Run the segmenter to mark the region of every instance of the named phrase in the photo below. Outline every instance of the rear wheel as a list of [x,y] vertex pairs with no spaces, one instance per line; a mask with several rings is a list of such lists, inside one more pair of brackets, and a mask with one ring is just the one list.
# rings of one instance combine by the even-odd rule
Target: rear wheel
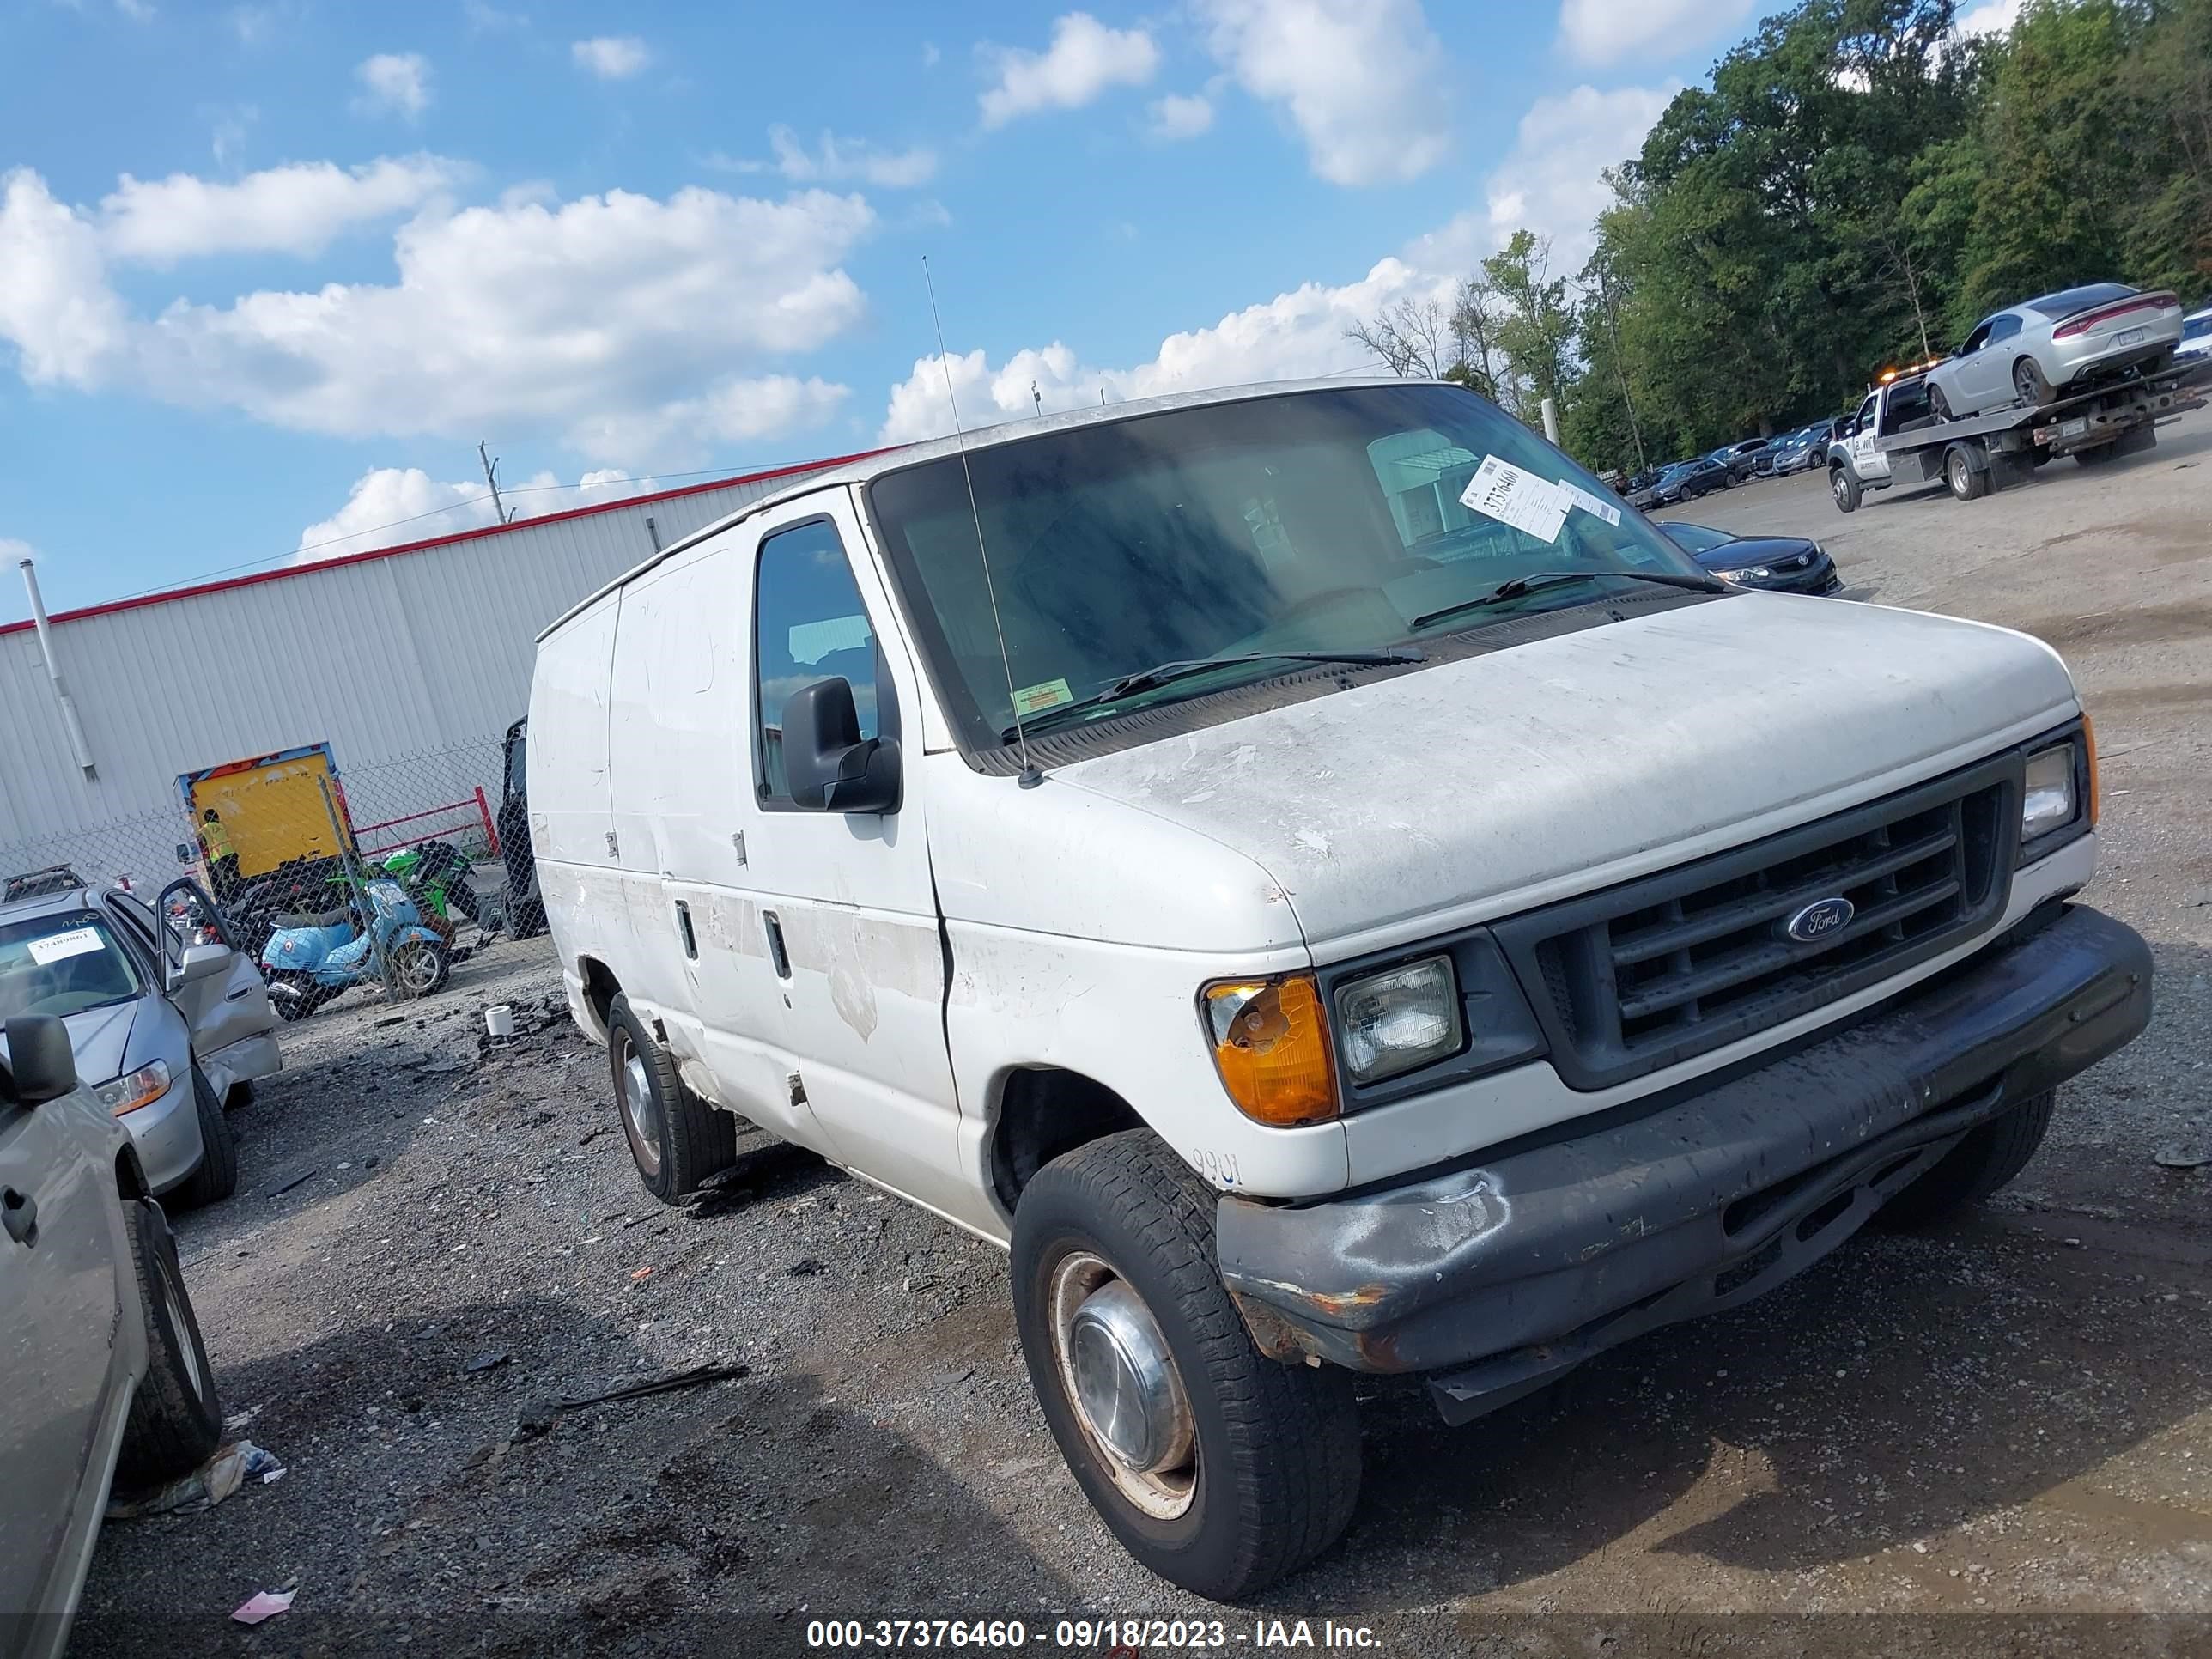
[[2026,1167],[2044,1139],[2053,1112],[2056,1094],[2050,1090],[2021,1103],[1971,1132],[1943,1158],[1888,1201],[1878,1213],[1886,1225],[1907,1229],[1933,1224],[1984,1200],[2005,1186]]
[[2024,356],[2015,361],[2013,369],[2012,378],[2017,397],[2024,407],[2035,408],[2051,402],[2057,393],[2033,358]]
[[131,1253],[146,1328],[149,1367],[132,1399],[117,1468],[116,1484],[127,1489],[156,1486],[189,1474],[215,1452],[223,1422],[215,1378],[185,1285],[172,1235],[161,1209],[150,1200],[138,1200],[124,1203]]
[[736,1124],[728,1115],[714,1109],[684,1085],[673,1061],[623,996],[617,996],[609,1011],[609,1050],[614,1091],[626,1139],[644,1185],[658,1200],[672,1204],[736,1159]]
[[1109,1135],[1053,1160],[1024,1188],[1015,1216],[1011,1267],[1017,1325],[1030,1376],[1049,1426],[1072,1471],[1109,1528],[1141,1565],[1183,1589],[1231,1601],[1274,1583],[1328,1549],[1347,1526],[1358,1494],[1360,1439],[1350,1376],[1336,1369],[1283,1364],[1260,1353],[1218,1275],[1213,1237],[1216,1195],[1149,1130]]
[[1962,447],[1954,446],[1945,459],[1945,477],[1951,494],[1961,502],[1980,498],[1989,493],[1990,481],[1987,470],[1973,465],[1973,459]]
[[1855,511],[1860,503],[1862,495],[1860,483],[1847,465],[1838,465],[1830,469],[1831,487],[1835,503],[1840,511],[1847,514]]
[[443,944],[427,940],[414,940],[397,946],[391,954],[390,963],[393,982],[401,996],[412,999],[431,994],[442,988],[449,978],[451,958]]
[[179,1202],[194,1208],[228,1198],[235,1192],[237,1179],[236,1148],[222,1102],[195,1063],[191,1073],[194,1103],[203,1147],[202,1161],[176,1191]]

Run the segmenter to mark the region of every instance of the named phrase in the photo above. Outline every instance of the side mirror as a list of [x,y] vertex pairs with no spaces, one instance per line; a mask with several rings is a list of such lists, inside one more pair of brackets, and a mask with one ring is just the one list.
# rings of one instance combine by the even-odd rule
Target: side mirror
[[894,738],[860,738],[856,707],[848,681],[830,677],[799,689],[783,705],[781,753],[792,800],[802,808],[850,813],[896,812],[901,799],[902,781],[899,748]]
[[12,1092],[18,1105],[34,1107],[65,1096],[76,1088],[77,1076],[72,1048],[64,1021],[52,1015],[21,1015],[9,1019],[5,1025]]
[[216,975],[228,970],[234,953],[228,945],[212,942],[190,945],[183,951],[180,960],[173,973],[174,984],[183,985]]

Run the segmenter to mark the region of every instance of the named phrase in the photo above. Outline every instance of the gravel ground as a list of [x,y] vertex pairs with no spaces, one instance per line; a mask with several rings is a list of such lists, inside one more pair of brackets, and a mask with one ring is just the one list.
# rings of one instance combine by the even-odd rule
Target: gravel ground
[[[200,1516],[112,1524],[101,1540],[72,1651],[81,1656],[191,1651],[798,1652],[822,1617],[1018,1618],[1048,1647],[1060,1617],[1218,1618],[1227,1645],[1253,1645],[1273,1619],[1364,1626],[1391,1651],[1531,1654],[2212,1651],[2212,1173],[2158,1168],[2161,1147],[2205,1145],[2212,890],[2205,711],[2212,680],[2212,417],[2167,428],[2157,452],[2094,475],[2063,464],[1981,503],[1890,493],[1841,518],[1818,477],[1762,482],[1694,507],[1701,522],[1820,536],[1857,596],[2021,626],[2063,649],[2083,684],[2105,750],[2105,868],[2089,897],[2145,933],[2160,956],[2159,1012],[2147,1036],[2069,1090],[2044,1153],[1985,1212],[1932,1237],[1868,1236],[1758,1304],[1643,1340],[1464,1431],[1441,1428],[1414,1385],[1380,1385],[1367,1401],[1365,1496],[1344,1546],[1254,1610],[1212,1607],[1152,1579],[1115,1547],[1061,1467],[1021,1372],[998,1253],[798,1153],[755,1137],[738,1176],[698,1211],[661,1209],[637,1184],[611,1106],[602,1054],[564,1021],[480,1054],[481,1007],[557,997],[557,968],[543,942],[499,945],[463,965],[441,997],[397,1011],[357,992],[286,1034],[288,1070],[239,1113],[240,1194],[179,1223],[182,1250],[227,1405],[290,1471]],[[707,1364],[748,1367],[746,1376],[630,1401],[560,1412],[550,1405]],[[252,1632],[225,1620],[252,1593],[294,1583],[295,1610]]]

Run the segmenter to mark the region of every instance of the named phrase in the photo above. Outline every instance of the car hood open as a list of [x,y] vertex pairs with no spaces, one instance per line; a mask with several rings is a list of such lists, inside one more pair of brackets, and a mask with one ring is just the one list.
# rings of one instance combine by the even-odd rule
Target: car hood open
[[2050,647],[2010,630],[1916,612],[1765,593],[1746,593],[1640,616],[1395,677],[1056,769],[1053,779],[1146,811],[1249,856],[1288,897],[1310,947],[1375,949],[1419,933],[1412,921],[1453,925],[1522,910],[1735,844],[1908,786],[2063,721],[2079,708],[2069,674]]

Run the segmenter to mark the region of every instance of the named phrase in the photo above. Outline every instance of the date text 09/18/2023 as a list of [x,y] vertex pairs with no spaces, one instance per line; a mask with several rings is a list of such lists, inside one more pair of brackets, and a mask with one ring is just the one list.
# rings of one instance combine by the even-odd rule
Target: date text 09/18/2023
[[[1048,1645],[1057,1650],[1133,1656],[1149,1652],[1235,1648],[1374,1650],[1383,1645],[1372,1626],[1339,1623],[1332,1619],[1255,1620],[1247,1627],[1220,1620],[1118,1618],[1083,1618],[1055,1620]],[[1020,1620],[908,1619],[887,1620],[810,1620],[805,1630],[806,1646],[817,1649],[961,1648],[1015,1649],[1047,1644],[1044,1630],[1031,1631]]]

